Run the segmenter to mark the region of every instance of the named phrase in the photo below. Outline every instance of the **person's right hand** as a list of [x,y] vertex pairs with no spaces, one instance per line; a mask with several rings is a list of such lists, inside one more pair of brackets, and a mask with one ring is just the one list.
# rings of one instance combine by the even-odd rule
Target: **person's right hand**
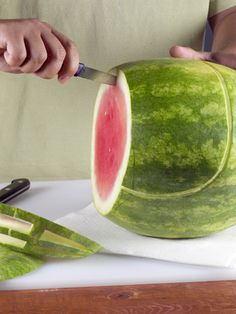
[[33,73],[38,76],[45,79],[51,79],[57,76],[59,81],[63,83],[73,76],[77,70],[79,65],[79,54],[75,44],[63,34],[57,31],[47,24],[36,19],[18,19],[14,20],[0,20],[0,71],[15,73]]

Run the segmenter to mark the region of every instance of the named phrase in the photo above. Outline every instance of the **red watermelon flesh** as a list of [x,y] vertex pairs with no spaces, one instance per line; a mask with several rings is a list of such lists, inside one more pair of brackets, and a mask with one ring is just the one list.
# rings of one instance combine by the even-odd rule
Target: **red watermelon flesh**
[[124,95],[119,85],[115,86],[108,86],[102,96],[97,115],[95,136],[95,164],[96,182],[97,190],[101,199],[106,199],[110,194],[112,190],[122,163],[126,145],[127,135],[127,114]]

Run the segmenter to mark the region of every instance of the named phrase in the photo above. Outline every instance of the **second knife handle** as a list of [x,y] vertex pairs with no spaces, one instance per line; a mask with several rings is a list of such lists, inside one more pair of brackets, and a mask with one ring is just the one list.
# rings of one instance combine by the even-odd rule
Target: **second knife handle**
[[15,179],[8,185],[1,189],[0,190],[0,202],[4,203],[7,202],[13,198],[17,196],[30,188],[30,182],[28,179],[24,178],[18,178],[20,179]]

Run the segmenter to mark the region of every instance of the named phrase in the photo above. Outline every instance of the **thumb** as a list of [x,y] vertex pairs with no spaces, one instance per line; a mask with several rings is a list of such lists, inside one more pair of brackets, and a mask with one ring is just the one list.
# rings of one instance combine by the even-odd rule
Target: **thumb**
[[172,57],[178,58],[182,58],[200,60],[206,60],[211,61],[211,53],[209,52],[200,52],[193,49],[189,47],[178,46],[174,46],[170,48],[169,52]]

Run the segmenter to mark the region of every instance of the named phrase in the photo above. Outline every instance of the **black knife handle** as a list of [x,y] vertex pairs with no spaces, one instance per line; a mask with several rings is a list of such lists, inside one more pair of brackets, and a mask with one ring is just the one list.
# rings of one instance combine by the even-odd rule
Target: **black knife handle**
[[30,183],[29,179],[23,178],[18,178],[20,179],[15,179],[8,185],[1,189],[0,190],[0,202],[4,203],[19,195],[30,188]]

